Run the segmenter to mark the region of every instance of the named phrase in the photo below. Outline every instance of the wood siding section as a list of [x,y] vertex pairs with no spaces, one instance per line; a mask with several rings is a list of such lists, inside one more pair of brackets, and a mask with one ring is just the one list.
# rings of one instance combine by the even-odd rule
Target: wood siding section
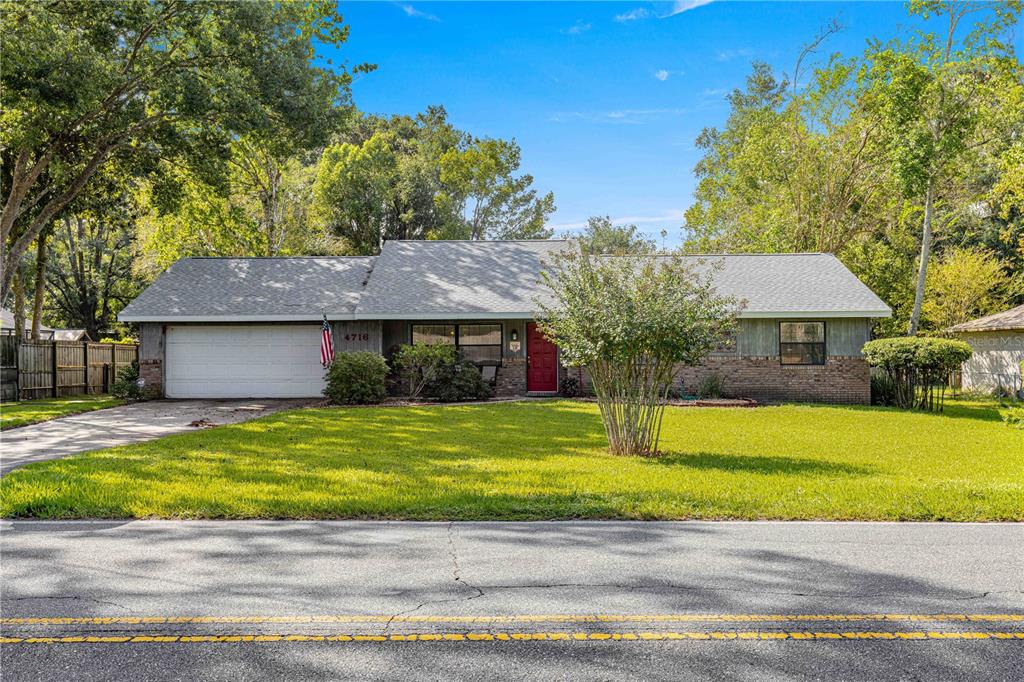
[[[862,357],[861,349],[870,338],[870,321],[866,318],[833,318],[822,320],[807,318],[807,320],[785,320],[789,321],[824,321],[826,330],[826,350],[828,356],[853,357]],[[737,338],[737,353],[733,354],[743,357],[773,357],[779,355],[779,319],[740,319],[740,331]],[[721,354],[725,357],[731,354]]]
[[366,351],[383,354],[384,348],[381,321],[337,321],[331,323],[335,350],[336,353]]

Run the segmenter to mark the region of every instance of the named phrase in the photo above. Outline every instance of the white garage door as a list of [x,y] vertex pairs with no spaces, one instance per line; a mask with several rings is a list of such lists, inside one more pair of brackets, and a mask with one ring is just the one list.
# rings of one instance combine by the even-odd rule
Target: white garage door
[[171,398],[274,398],[319,397],[325,385],[319,358],[321,326],[315,323],[299,325],[193,325],[167,327],[165,365],[165,394]]

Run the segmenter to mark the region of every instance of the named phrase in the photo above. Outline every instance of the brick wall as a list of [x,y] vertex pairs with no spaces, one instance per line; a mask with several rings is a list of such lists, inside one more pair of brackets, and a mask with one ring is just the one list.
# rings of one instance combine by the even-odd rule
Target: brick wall
[[163,397],[163,383],[162,360],[158,359],[143,359],[139,361],[139,377],[145,381],[144,389],[144,393],[147,398],[158,398]]
[[704,376],[715,371],[723,378],[725,395],[751,398],[761,401],[790,401],[863,404],[870,403],[870,370],[864,358],[849,356],[829,356],[824,365],[781,365],[777,356],[761,357],[711,357],[702,366],[677,368],[677,376],[687,394],[695,394]]
[[[812,402],[846,404],[870,404],[870,370],[864,358],[848,356],[829,356],[825,365],[781,365],[778,356],[744,357],[729,356],[717,356],[696,367],[678,366],[676,376],[686,394],[695,395],[704,377],[715,372],[723,379],[725,396],[751,398],[763,402]],[[585,390],[592,393],[588,377],[584,371]]]
[[497,368],[495,391],[496,397],[507,397],[525,395],[527,391],[526,380],[526,358],[511,358],[505,357],[502,366]]

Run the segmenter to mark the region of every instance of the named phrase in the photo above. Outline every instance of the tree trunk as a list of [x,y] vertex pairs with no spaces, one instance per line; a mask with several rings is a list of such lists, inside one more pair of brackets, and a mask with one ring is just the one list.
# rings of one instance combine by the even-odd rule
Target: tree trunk
[[934,178],[930,176],[926,190],[922,242],[914,305],[909,324],[908,336],[915,336],[918,330],[925,289],[928,261],[929,261],[932,233],[934,186]]
[[12,286],[14,294],[14,328],[16,339],[24,339],[25,304],[23,280],[23,273],[19,264],[13,275],[13,279]]
[[33,312],[31,336],[32,340],[39,340],[46,281],[47,247],[46,243],[49,232],[42,232],[37,239],[36,273],[35,280],[35,289],[33,303]]

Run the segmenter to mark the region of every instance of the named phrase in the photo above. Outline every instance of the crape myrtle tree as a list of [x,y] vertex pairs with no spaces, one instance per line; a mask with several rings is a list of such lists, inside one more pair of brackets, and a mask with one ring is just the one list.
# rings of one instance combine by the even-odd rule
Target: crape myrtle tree
[[537,302],[542,312],[537,325],[544,335],[559,346],[562,362],[570,366],[585,368],[590,376],[613,455],[657,456],[662,416],[678,363],[696,365],[734,334],[741,303],[715,292],[711,278],[716,265],[703,261],[694,266],[678,255],[646,255],[594,256],[579,248],[563,251],[547,264],[541,277],[552,295]]

